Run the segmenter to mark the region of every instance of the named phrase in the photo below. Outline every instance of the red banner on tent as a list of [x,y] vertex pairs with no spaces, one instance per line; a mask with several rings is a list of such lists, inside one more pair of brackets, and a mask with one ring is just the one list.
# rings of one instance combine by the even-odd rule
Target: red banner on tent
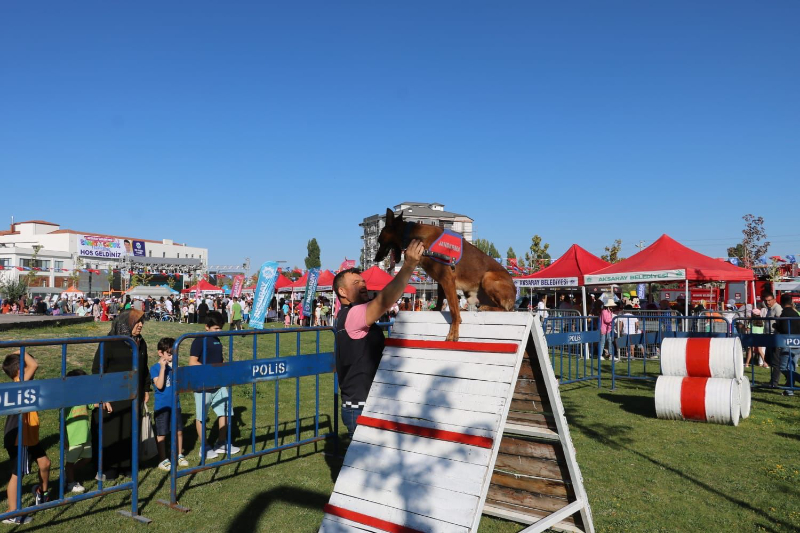
[[244,285],[245,275],[237,275],[233,277],[233,283],[231,292],[231,296],[236,298],[240,297]]

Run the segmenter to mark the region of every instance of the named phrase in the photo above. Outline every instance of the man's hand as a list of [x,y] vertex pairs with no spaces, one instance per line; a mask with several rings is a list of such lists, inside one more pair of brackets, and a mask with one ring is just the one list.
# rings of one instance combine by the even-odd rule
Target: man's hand
[[414,268],[418,265],[424,251],[424,247],[421,241],[413,239],[408,246],[405,252],[405,259],[404,266],[409,263],[409,267]]

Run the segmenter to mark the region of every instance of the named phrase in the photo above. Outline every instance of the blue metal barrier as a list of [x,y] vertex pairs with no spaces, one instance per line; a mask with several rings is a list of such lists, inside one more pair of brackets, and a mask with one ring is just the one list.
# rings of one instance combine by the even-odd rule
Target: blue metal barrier
[[587,316],[550,316],[544,320],[543,326],[553,369],[559,374],[559,384],[566,384],[597,379],[597,387],[601,387],[601,367],[599,358],[594,357],[594,345],[600,341],[599,322],[597,317]]
[[[320,441],[332,437],[338,437],[338,384],[336,380],[334,351],[320,352],[320,335],[324,332],[334,333],[331,327],[300,328],[193,333],[183,335],[176,340],[173,346],[173,406],[177,405],[179,393],[202,391],[204,405],[206,390],[226,387],[228,392],[226,458],[206,464],[205,411],[202,415],[203,433],[200,437],[200,466],[178,469],[177,424],[177,409],[171,409],[171,446],[170,501],[158,500],[163,504],[177,510],[188,511],[177,503],[177,479],[201,471]],[[231,386],[252,384],[251,431],[250,452],[233,458],[231,454],[232,399]],[[274,445],[268,449],[256,450],[256,384],[269,381],[275,381],[274,412]],[[203,339],[202,363],[207,359],[208,339],[214,337],[229,337],[227,363],[178,367],[180,345],[186,340],[198,338]],[[279,390],[280,380],[295,378],[295,441],[288,444],[279,444]],[[314,436],[301,440],[300,393],[300,377],[315,376],[315,397]],[[333,373],[333,433],[320,434],[320,374]],[[253,337],[251,360],[234,361],[234,337]],[[273,357],[258,357],[258,338],[275,337],[275,352]],[[287,335],[296,335],[296,354],[291,356],[280,356],[280,338]],[[316,353],[301,354],[301,334],[315,334]]]
[[[797,360],[800,356],[800,333],[793,333],[800,332],[800,318],[764,317],[753,317],[749,318],[734,318],[733,329],[735,333],[741,340],[743,349],[749,349],[753,350],[762,347],[767,349],[765,356],[769,359],[769,364],[781,363],[780,357],[789,357],[788,364],[789,368],[782,372],[787,381],[786,385],[775,387],[779,389],[795,391],[800,390],[800,376],[796,371]],[[750,379],[752,386],[756,387],[755,374],[755,365],[751,365]],[[788,332],[793,332],[785,334],[778,333],[776,329],[784,329]],[[754,326],[760,329],[763,333],[753,333]],[[769,357],[771,350],[778,350],[774,357]],[[769,383],[760,386],[771,387]]]
[[[660,346],[663,338],[698,337],[730,337],[730,323],[723,316],[647,316],[628,314],[616,315],[612,321],[612,330],[615,336],[613,343],[617,351],[611,362],[612,391],[615,387],[616,379],[645,380],[656,380],[660,371]],[[625,374],[617,374],[617,363],[624,357],[625,363]],[[651,370],[648,374],[648,360]]]
[[[138,383],[138,347],[131,337],[117,336],[83,338],[0,341],[0,349],[19,348],[19,382],[0,383],[1,404],[0,415],[18,415],[17,450],[17,493],[16,510],[0,514],[0,520],[27,515],[37,511],[74,503],[122,491],[131,490],[131,511],[118,511],[145,524],[151,521],[138,513],[138,464],[140,423],[139,418]],[[104,488],[102,479],[103,465],[103,417],[99,416],[99,445],[96,451],[98,459],[98,485],[96,490],[72,496],[65,497],[65,478],[66,408],[83,405],[97,404],[101,410],[104,403],[128,400],[132,402],[131,455],[131,481]],[[22,508],[22,480],[25,470],[23,466],[23,413],[59,409],[60,442],[59,447],[59,483],[58,498],[36,505]],[[24,380],[26,350],[32,347],[61,346],[61,378]],[[99,344],[100,374],[67,377],[67,345]],[[128,372],[103,373],[105,343],[120,341],[128,343],[132,349],[132,370]]]

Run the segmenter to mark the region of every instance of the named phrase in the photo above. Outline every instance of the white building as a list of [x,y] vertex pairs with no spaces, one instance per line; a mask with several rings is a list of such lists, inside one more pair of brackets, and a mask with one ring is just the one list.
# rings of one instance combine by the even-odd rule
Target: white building
[[[404,202],[394,206],[395,217],[403,213],[404,221],[434,225],[462,234],[467,241],[471,243],[473,238],[473,219],[465,215],[444,211],[444,204],[436,203]],[[367,269],[375,264],[374,259],[378,249],[377,238],[385,224],[385,213],[383,214],[376,214],[366,218],[359,225],[363,228],[361,258],[361,267]]]
[[[94,282],[90,289],[94,293],[108,290],[114,285],[119,285],[119,278],[127,279],[129,271],[142,271],[146,269],[155,274],[180,274],[187,277],[203,271],[208,263],[208,249],[178,244],[166,238],[160,241],[63,229],[58,224],[40,220],[12,223],[10,230],[0,232],[0,276],[20,277],[35,272],[31,293],[57,293],[68,287],[68,278],[76,268],[96,271],[81,273],[79,288],[88,292],[90,280]],[[115,274],[117,278],[116,282],[108,280]]]

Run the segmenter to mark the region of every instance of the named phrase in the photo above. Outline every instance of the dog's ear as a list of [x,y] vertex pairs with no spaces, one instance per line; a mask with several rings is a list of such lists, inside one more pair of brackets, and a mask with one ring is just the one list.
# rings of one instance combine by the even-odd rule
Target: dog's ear
[[386,213],[386,225],[389,226],[393,224],[394,220],[394,212],[389,208],[387,208]]

